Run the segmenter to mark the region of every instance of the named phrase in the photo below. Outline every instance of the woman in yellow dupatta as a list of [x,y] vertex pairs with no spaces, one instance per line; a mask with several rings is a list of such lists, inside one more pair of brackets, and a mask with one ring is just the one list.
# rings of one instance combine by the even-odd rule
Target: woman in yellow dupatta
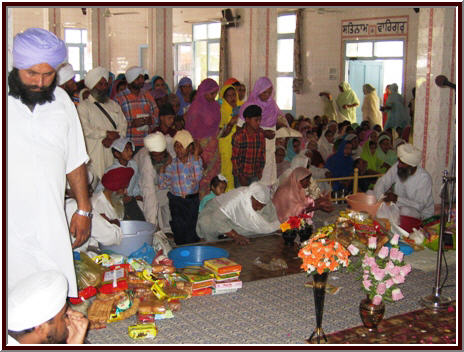
[[221,108],[221,119],[219,127],[220,131],[218,136],[219,138],[219,150],[221,158],[221,174],[227,178],[227,185],[226,192],[234,188],[234,179],[232,171],[232,164],[231,160],[232,152],[232,137],[235,133],[239,110],[238,97],[235,87],[230,84],[224,86],[220,91],[219,97],[222,101]]

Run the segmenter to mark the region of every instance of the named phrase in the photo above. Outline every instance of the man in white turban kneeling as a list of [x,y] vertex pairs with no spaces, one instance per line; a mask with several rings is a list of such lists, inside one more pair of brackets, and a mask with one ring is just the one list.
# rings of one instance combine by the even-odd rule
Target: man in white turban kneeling
[[96,67],[89,71],[85,77],[85,83],[90,92],[90,96],[78,104],[78,111],[82,126],[86,143],[88,153],[91,161],[89,166],[94,175],[101,179],[104,172],[113,162],[114,158],[110,147],[115,140],[121,137],[125,137],[127,129],[127,122],[119,104],[112,100],[108,96],[108,82],[109,74],[108,70],[102,67]]
[[147,221],[153,224],[166,233],[171,233],[170,223],[171,217],[169,206],[169,201],[167,197],[168,189],[163,190],[159,189],[159,173],[160,169],[167,161],[172,159],[167,150],[167,143],[166,138],[161,132],[157,132],[147,135],[144,139],[144,146],[134,157],[140,173],[139,184],[143,198],[143,209],[144,215]]
[[56,344],[60,343],[75,344],[83,344],[88,325],[88,320],[82,313],[75,311],[68,307],[66,300],[68,292],[68,283],[64,275],[57,271],[51,270],[34,273],[23,280],[11,289],[8,295],[8,346],[22,344]]
[[384,202],[395,202],[400,210],[400,226],[408,232],[412,232],[413,228],[418,228],[422,220],[434,215],[434,203],[432,193],[432,178],[428,172],[419,166],[422,155],[421,151],[410,144],[403,144],[398,147],[398,160],[376,183],[374,189],[375,194],[378,200],[385,194]]

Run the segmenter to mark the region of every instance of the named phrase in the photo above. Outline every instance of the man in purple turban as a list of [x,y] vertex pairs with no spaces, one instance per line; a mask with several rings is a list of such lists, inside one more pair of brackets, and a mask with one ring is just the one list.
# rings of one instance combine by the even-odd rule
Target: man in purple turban
[[[73,261],[72,248],[78,247],[88,239],[90,232],[91,204],[89,200],[86,164],[88,157],[77,111],[68,94],[62,88],[57,87],[56,68],[66,59],[67,53],[65,43],[50,32],[37,28],[31,28],[17,35],[13,42],[13,68],[8,77],[8,191],[8,290],[33,272],[48,270],[60,270],[69,282],[69,297],[77,297],[77,287]],[[78,209],[72,218],[68,229],[64,210],[64,194],[66,186],[66,178],[76,196]],[[69,238],[69,232],[76,239],[72,247]]]

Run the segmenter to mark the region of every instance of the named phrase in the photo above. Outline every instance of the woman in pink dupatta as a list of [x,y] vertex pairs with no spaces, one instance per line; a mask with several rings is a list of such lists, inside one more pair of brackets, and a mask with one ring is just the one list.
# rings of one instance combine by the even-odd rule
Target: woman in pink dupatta
[[260,127],[265,130],[266,142],[265,165],[263,171],[263,175],[260,181],[261,182],[267,185],[271,185],[277,181],[275,155],[275,134],[277,121],[279,116],[283,116],[283,114],[277,105],[274,99],[274,90],[273,85],[270,79],[266,77],[261,77],[256,81],[252,91],[248,99],[241,107],[239,115],[240,127],[244,122],[243,112],[249,105],[258,105],[262,110],[262,117]]
[[[272,201],[275,207],[278,218],[281,223],[287,221],[289,217],[299,215],[310,207],[314,207],[314,200],[306,194],[305,188],[309,185],[311,173],[311,171],[304,167],[296,167],[287,178],[279,187],[275,193]],[[308,215],[312,217],[312,213]]]
[[189,131],[194,139],[198,140],[202,148],[202,152],[201,156],[203,161],[203,177],[200,183],[200,199],[210,192],[210,182],[213,177],[220,173],[221,164],[220,159],[217,136],[219,129],[219,125],[221,117],[220,112],[220,105],[215,99],[219,89],[218,85],[213,79],[207,78],[201,82],[198,88],[197,93],[185,117],[185,129]]

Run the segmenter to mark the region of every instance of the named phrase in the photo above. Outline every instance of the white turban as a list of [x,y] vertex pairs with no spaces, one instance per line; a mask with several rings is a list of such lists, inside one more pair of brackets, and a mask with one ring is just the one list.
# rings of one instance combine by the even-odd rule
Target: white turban
[[135,79],[137,79],[142,73],[143,75],[143,70],[141,67],[133,66],[127,70],[125,76],[128,84],[132,83]]
[[135,148],[133,144],[130,140],[130,139],[126,137],[124,138],[119,138],[113,141],[112,145],[110,146],[111,150],[113,148],[120,152],[121,153],[123,152],[127,144],[127,143],[131,143],[132,149],[134,152],[135,150]]
[[102,79],[100,78],[104,78],[108,81],[109,76],[109,72],[106,68],[100,67],[96,67],[89,71],[88,72],[85,77],[85,84],[89,89],[93,89],[97,83]]
[[43,323],[55,317],[65,305],[68,291],[68,283],[64,275],[59,271],[51,271],[35,272],[30,275],[21,281],[8,292],[8,330],[15,331],[20,331],[38,326]]
[[158,132],[147,135],[144,139],[144,144],[146,148],[147,148],[149,152],[162,152],[167,149],[166,148],[166,144],[167,145],[165,136],[162,133],[158,131]]
[[72,79],[75,75],[72,65],[68,63],[67,63],[59,67],[57,74],[57,84],[60,86]]
[[418,166],[420,164],[422,156],[422,152],[418,149],[412,145],[408,143],[406,143],[399,146],[397,151],[398,157],[402,162],[414,167]]

